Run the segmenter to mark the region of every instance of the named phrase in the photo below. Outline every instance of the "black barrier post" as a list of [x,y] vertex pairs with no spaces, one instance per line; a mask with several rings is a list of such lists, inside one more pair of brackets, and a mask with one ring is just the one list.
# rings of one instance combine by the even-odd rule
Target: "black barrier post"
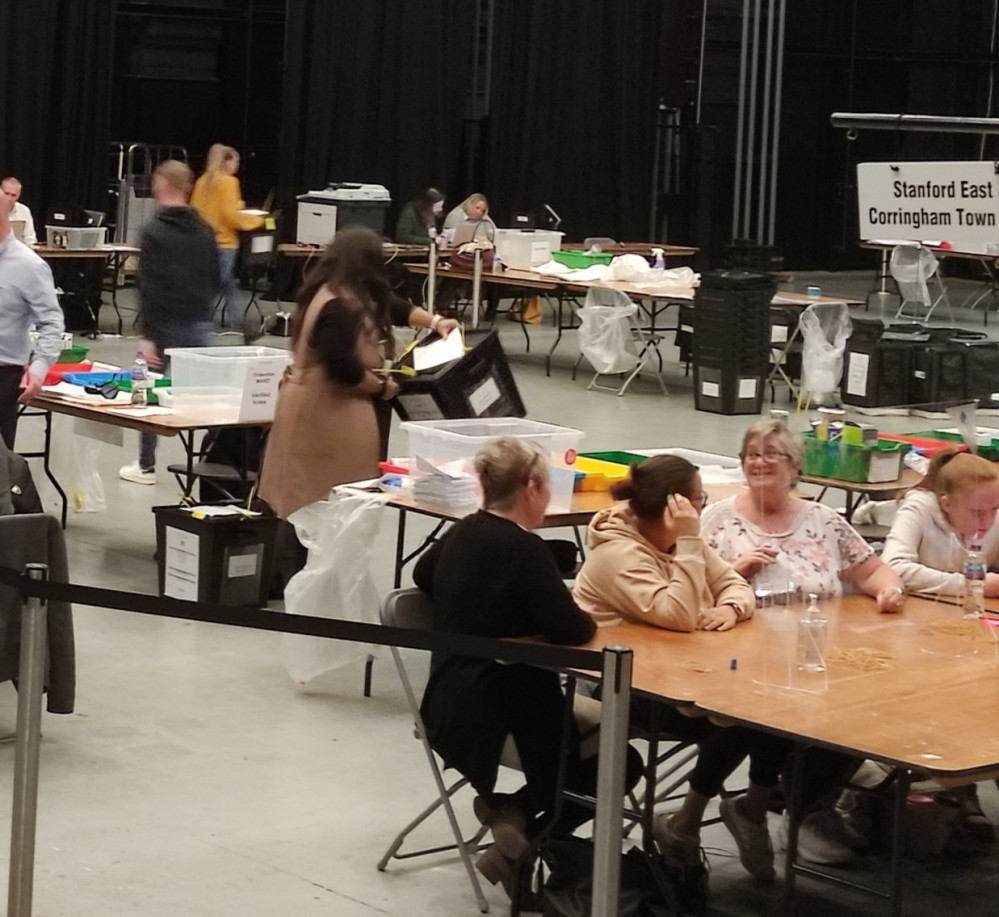
[[623,807],[633,656],[631,648],[610,645],[603,650],[603,685],[594,838],[595,843],[592,910],[593,917],[614,917],[618,913],[621,849],[623,829]]
[[[20,658],[18,680],[18,701],[8,902],[7,917],[30,917],[32,906],[33,876],[36,826],[41,719],[47,639],[47,608],[45,600],[29,596],[22,607]],[[25,570],[29,580],[42,581],[48,578],[48,566],[44,564],[27,564]]]

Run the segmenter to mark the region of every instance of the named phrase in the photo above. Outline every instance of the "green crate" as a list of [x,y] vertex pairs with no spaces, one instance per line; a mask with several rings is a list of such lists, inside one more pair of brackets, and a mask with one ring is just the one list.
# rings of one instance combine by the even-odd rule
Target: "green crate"
[[609,451],[607,452],[595,452],[581,453],[579,457],[597,460],[622,465],[629,466],[634,462],[641,464],[649,457],[625,451]]
[[57,364],[78,364],[84,362],[89,352],[88,348],[81,345],[72,345],[74,346],[62,350],[56,360]]
[[877,483],[897,480],[901,477],[903,456],[912,448],[908,443],[879,440],[876,445],[853,446],[839,440],[830,441],[817,439],[813,433],[804,433],[804,455],[802,474],[833,478],[858,483]]
[[577,269],[587,268],[595,264],[609,265],[613,259],[613,255],[605,253],[596,253],[592,254],[581,250],[558,250],[551,253],[554,260],[570,268]]

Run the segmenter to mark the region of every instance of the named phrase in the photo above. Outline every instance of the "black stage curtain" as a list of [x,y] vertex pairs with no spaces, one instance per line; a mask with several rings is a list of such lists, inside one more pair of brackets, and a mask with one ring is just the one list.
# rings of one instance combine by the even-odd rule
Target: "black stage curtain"
[[46,214],[51,207],[76,203],[93,210],[108,209],[109,131],[114,3],[96,0],[9,0],[0,6],[0,173],[17,175],[23,185],[22,199],[32,210],[39,238],[43,238]]
[[473,41],[474,4],[444,0],[361,2],[354,0],[290,0],[288,7],[280,164],[281,205],[289,215],[298,212],[294,194],[325,187],[329,181],[363,181],[384,184],[391,192],[394,204],[385,228],[389,236],[394,230],[394,216],[404,203],[432,184],[441,188],[454,201],[448,185],[461,145],[463,116]]
[[576,0],[504,0],[496,5],[493,87],[486,172],[487,186],[480,189],[490,197],[492,213],[503,226],[513,210],[536,210],[547,202],[561,215],[567,242],[598,234],[622,240],[645,240],[649,232],[656,119],[663,62],[665,4],[656,0],[631,0],[627,2],[580,3]]

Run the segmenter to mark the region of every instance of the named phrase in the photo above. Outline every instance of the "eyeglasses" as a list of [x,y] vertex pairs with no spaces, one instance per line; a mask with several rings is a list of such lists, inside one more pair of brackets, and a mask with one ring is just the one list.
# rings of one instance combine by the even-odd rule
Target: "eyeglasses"
[[763,453],[756,452],[744,453],[740,457],[744,463],[756,460],[762,460],[769,464],[777,463],[780,459],[790,457],[788,453],[775,451],[768,451]]
[[702,494],[697,498],[688,498],[693,505],[703,510],[707,506],[709,499],[707,493],[702,491]]

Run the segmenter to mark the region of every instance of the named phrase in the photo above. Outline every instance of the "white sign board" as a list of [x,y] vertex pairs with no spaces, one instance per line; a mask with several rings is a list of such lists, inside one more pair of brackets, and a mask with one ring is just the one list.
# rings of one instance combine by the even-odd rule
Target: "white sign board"
[[858,168],[859,235],[862,240],[889,239],[920,241],[926,240],[971,243],[993,242],[999,240],[999,179],[994,162],[942,162],[860,163]]

